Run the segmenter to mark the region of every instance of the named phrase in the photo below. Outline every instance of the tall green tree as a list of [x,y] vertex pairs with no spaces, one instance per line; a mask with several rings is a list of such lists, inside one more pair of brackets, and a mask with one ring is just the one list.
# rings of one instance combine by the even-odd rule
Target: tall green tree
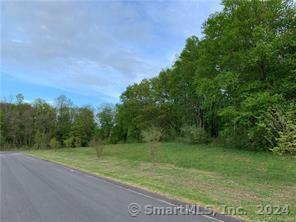
[[71,135],[74,137],[76,146],[87,146],[91,140],[94,134],[95,127],[94,114],[92,108],[85,106],[87,107],[82,107],[77,110],[77,114],[75,116],[74,121],[71,127]]
[[57,113],[57,123],[56,136],[58,141],[59,141],[62,145],[64,141],[70,137],[71,130],[71,126],[74,120],[74,111],[72,101],[65,96],[61,95],[56,99],[56,103],[55,105]]
[[114,126],[115,122],[115,110],[113,106],[108,104],[104,104],[106,105],[102,105],[99,109],[99,112],[97,113],[97,117],[99,125],[99,129],[98,136],[103,140],[105,140],[110,141],[111,139],[112,130]]

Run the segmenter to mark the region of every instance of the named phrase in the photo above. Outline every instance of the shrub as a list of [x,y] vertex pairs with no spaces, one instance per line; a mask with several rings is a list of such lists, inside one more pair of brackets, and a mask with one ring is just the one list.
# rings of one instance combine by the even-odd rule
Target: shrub
[[163,128],[162,133],[161,140],[164,141],[176,141],[178,136],[179,136],[178,132],[176,131],[177,130],[171,127],[168,127],[164,129]]
[[99,139],[94,139],[90,142],[90,146],[94,148],[96,153],[97,158],[100,159],[102,157],[105,145],[103,141]]
[[35,140],[34,138],[35,144],[34,142],[33,148],[38,149],[44,149],[48,148],[48,141],[45,134],[44,133],[40,133],[38,130],[35,135]]
[[277,140],[280,136],[279,132],[285,132],[289,118],[286,113],[283,112],[280,108],[276,107],[271,107],[266,110],[268,111],[263,112],[256,116],[256,123],[254,127],[250,127],[248,131],[248,141],[250,146],[255,148],[257,150],[263,149],[264,150],[268,150],[276,146],[277,146]]
[[142,134],[143,141],[148,143],[151,142],[159,142],[162,136],[162,133],[160,129],[155,127],[152,127],[146,130],[142,131],[141,136]]
[[285,154],[296,155],[296,127],[292,122],[288,122],[286,126],[286,128],[284,132],[279,132],[279,137],[277,140],[277,146],[272,149],[273,152],[278,154],[280,155]]
[[50,141],[50,148],[55,149],[56,149],[60,148],[60,144],[57,140],[56,138],[52,138]]
[[183,136],[185,140],[185,142],[192,144],[196,144],[207,143],[211,140],[210,139],[208,135],[204,129],[200,127],[185,125],[187,126],[182,127],[181,131]]
[[75,147],[74,141],[74,137],[69,137],[69,138],[63,141],[63,142],[66,148],[67,147],[68,148]]
[[156,157],[159,147],[159,143],[161,139],[162,135],[162,131],[158,128],[154,127],[152,127],[146,130],[142,131],[141,135],[144,142],[148,143],[150,156],[152,162],[155,162]]
[[74,140],[74,147],[81,147],[82,143],[81,138],[79,137],[75,137]]
[[270,108],[256,117],[256,123],[255,127],[248,129],[248,143],[257,150],[261,149],[270,150],[275,153],[280,154],[290,154],[295,155],[296,137],[296,132],[295,119],[295,113],[294,109],[290,109],[287,106],[284,112],[282,107],[275,106]]

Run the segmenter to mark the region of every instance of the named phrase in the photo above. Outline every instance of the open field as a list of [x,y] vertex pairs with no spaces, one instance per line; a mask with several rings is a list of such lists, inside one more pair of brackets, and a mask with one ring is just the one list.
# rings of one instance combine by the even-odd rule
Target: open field
[[[296,221],[296,178],[295,157],[287,157],[275,156],[269,153],[262,153],[252,152],[212,145],[188,145],[172,143],[162,143],[156,158],[155,163],[151,163],[149,153],[146,144],[128,144],[106,145],[103,156],[100,160],[97,159],[93,148],[82,148],[51,150],[37,150],[25,151],[28,154],[60,163],[102,176],[108,177],[166,195],[166,196],[202,205],[210,205],[219,211],[225,211],[225,206],[232,207],[242,207],[247,215],[240,215],[242,218],[253,221]],[[269,216],[267,211],[260,215],[261,207],[269,205],[275,207]],[[289,213],[280,212],[285,205],[289,205]]]

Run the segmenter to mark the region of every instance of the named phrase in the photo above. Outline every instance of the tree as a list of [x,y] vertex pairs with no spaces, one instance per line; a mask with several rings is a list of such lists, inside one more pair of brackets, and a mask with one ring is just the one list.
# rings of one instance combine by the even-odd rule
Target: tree
[[[182,51],[170,68],[162,70],[159,75],[128,86],[120,97],[120,103],[115,106],[103,105],[96,114],[88,107],[74,107],[68,98],[61,96],[57,99],[55,109],[43,101],[38,101],[34,104],[25,103],[23,95],[19,94],[15,103],[1,102],[0,118],[1,122],[1,146],[32,146],[33,144],[49,146],[50,140],[55,137],[62,145],[72,146],[87,146],[94,133],[96,138],[109,142],[141,142],[143,138],[143,133],[152,127],[162,129],[161,134],[162,140],[172,140],[181,136],[189,138],[194,141],[206,141],[217,138],[226,143],[230,143],[242,148],[261,150],[280,150],[286,152],[285,145],[293,149],[294,139],[294,130],[296,123],[295,109],[296,97],[296,52],[295,47],[296,25],[296,16],[295,3],[291,0],[273,0],[269,1],[253,0],[248,1],[236,0],[222,0],[223,10],[212,14],[205,22],[203,26],[203,36],[200,40],[194,36],[188,38]],[[96,115],[97,120],[93,120]]]
[[56,100],[56,104],[57,116],[57,120],[56,137],[58,141],[62,144],[63,144],[64,140],[68,139],[70,137],[71,129],[71,125],[73,122],[74,111],[72,105],[73,107],[71,100],[66,97],[67,96],[61,95]]
[[[34,123],[33,130],[34,128],[35,138],[36,138],[42,135],[42,139],[43,139],[42,143],[46,145],[44,146],[49,146],[51,138],[55,136],[56,130],[56,112],[54,108],[52,107],[45,101],[41,99],[36,99],[33,104],[33,108],[34,112],[33,113]],[[40,138],[37,139],[40,140]]]
[[99,109],[99,112],[97,113],[97,117],[99,125],[99,137],[103,140],[110,141],[111,137],[112,130],[114,126],[115,116],[115,111],[113,106],[112,105],[104,104],[106,105],[102,105]]
[[[200,40],[193,36],[187,39],[185,47],[171,68],[161,71],[159,75],[151,79],[144,79],[140,83],[129,86],[121,96],[121,103],[117,112],[116,124],[127,140],[134,139],[138,142],[142,131],[154,125],[166,129],[172,129],[163,132],[167,139],[173,130],[177,136],[182,134],[182,128],[188,126],[197,128],[201,132],[206,131],[209,137],[220,137],[241,147],[268,150],[276,145],[278,133],[268,134],[271,120],[267,118],[269,109],[274,106],[287,107],[286,113],[293,109],[289,104],[295,102],[295,87],[296,83],[295,72],[295,53],[293,40],[296,28],[296,10],[293,1],[283,1],[277,0],[267,1],[251,0],[253,1],[225,0],[221,2],[225,5],[222,11],[212,14],[203,25],[204,37]],[[295,124],[295,117],[290,117],[291,124]]]
[[74,140],[75,146],[87,146],[89,142],[92,138],[93,136],[95,127],[94,116],[93,110],[91,108],[86,106],[78,109],[74,119],[74,121],[71,128],[71,135],[73,136]]

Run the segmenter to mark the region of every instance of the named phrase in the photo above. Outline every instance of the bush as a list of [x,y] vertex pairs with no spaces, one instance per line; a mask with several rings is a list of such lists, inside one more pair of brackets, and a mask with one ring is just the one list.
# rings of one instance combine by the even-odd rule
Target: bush
[[296,155],[296,127],[292,122],[288,122],[286,126],[286,128],[284,132],[280,132],[279,134],[279,138],[277,140],[277,146],[272,149],[273,152],[278,154],[280,155],[285,154]]
[[60,144],[57,140],[56,138],[52,138],[50,141],[50,148],[55,149],[56,149],[60,148]]
[[81,147],[82,143],[81,139],[79,137],[75,137],[74,140],[74,147]]
[[155,127],[152,127],[146,130],[142,131],[142,133],[141,133],[143,141],[148,143],[151,142],[159,142],[162,136],[162,133],[160,129]]
[[96,153],[97,158],[100,159],[102,157],[105,145],[103,141],[99,139],[94,139],[90,142],[90,146],[94,148]]
[[150,156],[152,162],[155,162],[156,157],[159,147],[159,143],[161,139],[162,135],[162,131],[158,128],[154,127],[152,127],[146,130],[142,131],[141,135],[144,142],[148,143]]
[[185,125],[187,126],[182,127],[181,131],[183,136],[185,140],[185,142],[192,144],[196,144],[207,143],[211,140],[210,139],[208,135],[204,129],[200,127]]
[[63,141],[63,142],[66,148],[67,147],[68,148],[75,147],[74,141],[74,137],[69,137],[69,138]]
[[259,115],[256,116],[256,123],[254,127],[250,127],[248,131],[248,141],[249,145],[257,150],[268,150],[276,146],[277,146],[277,140],[280,136],[279,132],[284,132],[287,126],[287,122],[289,118],[286,113],[283,112],[280,108],[276,107],[271,107],[266,110],[268,111],[263,112]]
[[276,107],[271,107],[266,111],[262,113],[256,117],[256,125],[253,127],[248,129],[248,142],[249,146],[254,148],[257,150],[264,150],[271,151],[278,154],[295,154],[296,138],[296,128],[294,120],[295,120],[295,110],[287,108],[284,112],[282,107],[274,106]]
[[164,141],[176,141],[178,136],[179,136],[179,133],[176,131],[177,130],[171,127],[168,127],[164,129],[163,128],[162,133],[161,140]]
[[1,144],[0,149],[0,151],[4,151],[8,150],[15,149],[15,145],[14,147],[13,145],[8,143],[3,143],[5,144]]
[[35,144],[34,142],[33,148],[38,149],[47,149],[48,147],[48,139],[47,139],[45,134],[44,133],[40,133],[38,130],[35,135],[35,140],[34,138]]

